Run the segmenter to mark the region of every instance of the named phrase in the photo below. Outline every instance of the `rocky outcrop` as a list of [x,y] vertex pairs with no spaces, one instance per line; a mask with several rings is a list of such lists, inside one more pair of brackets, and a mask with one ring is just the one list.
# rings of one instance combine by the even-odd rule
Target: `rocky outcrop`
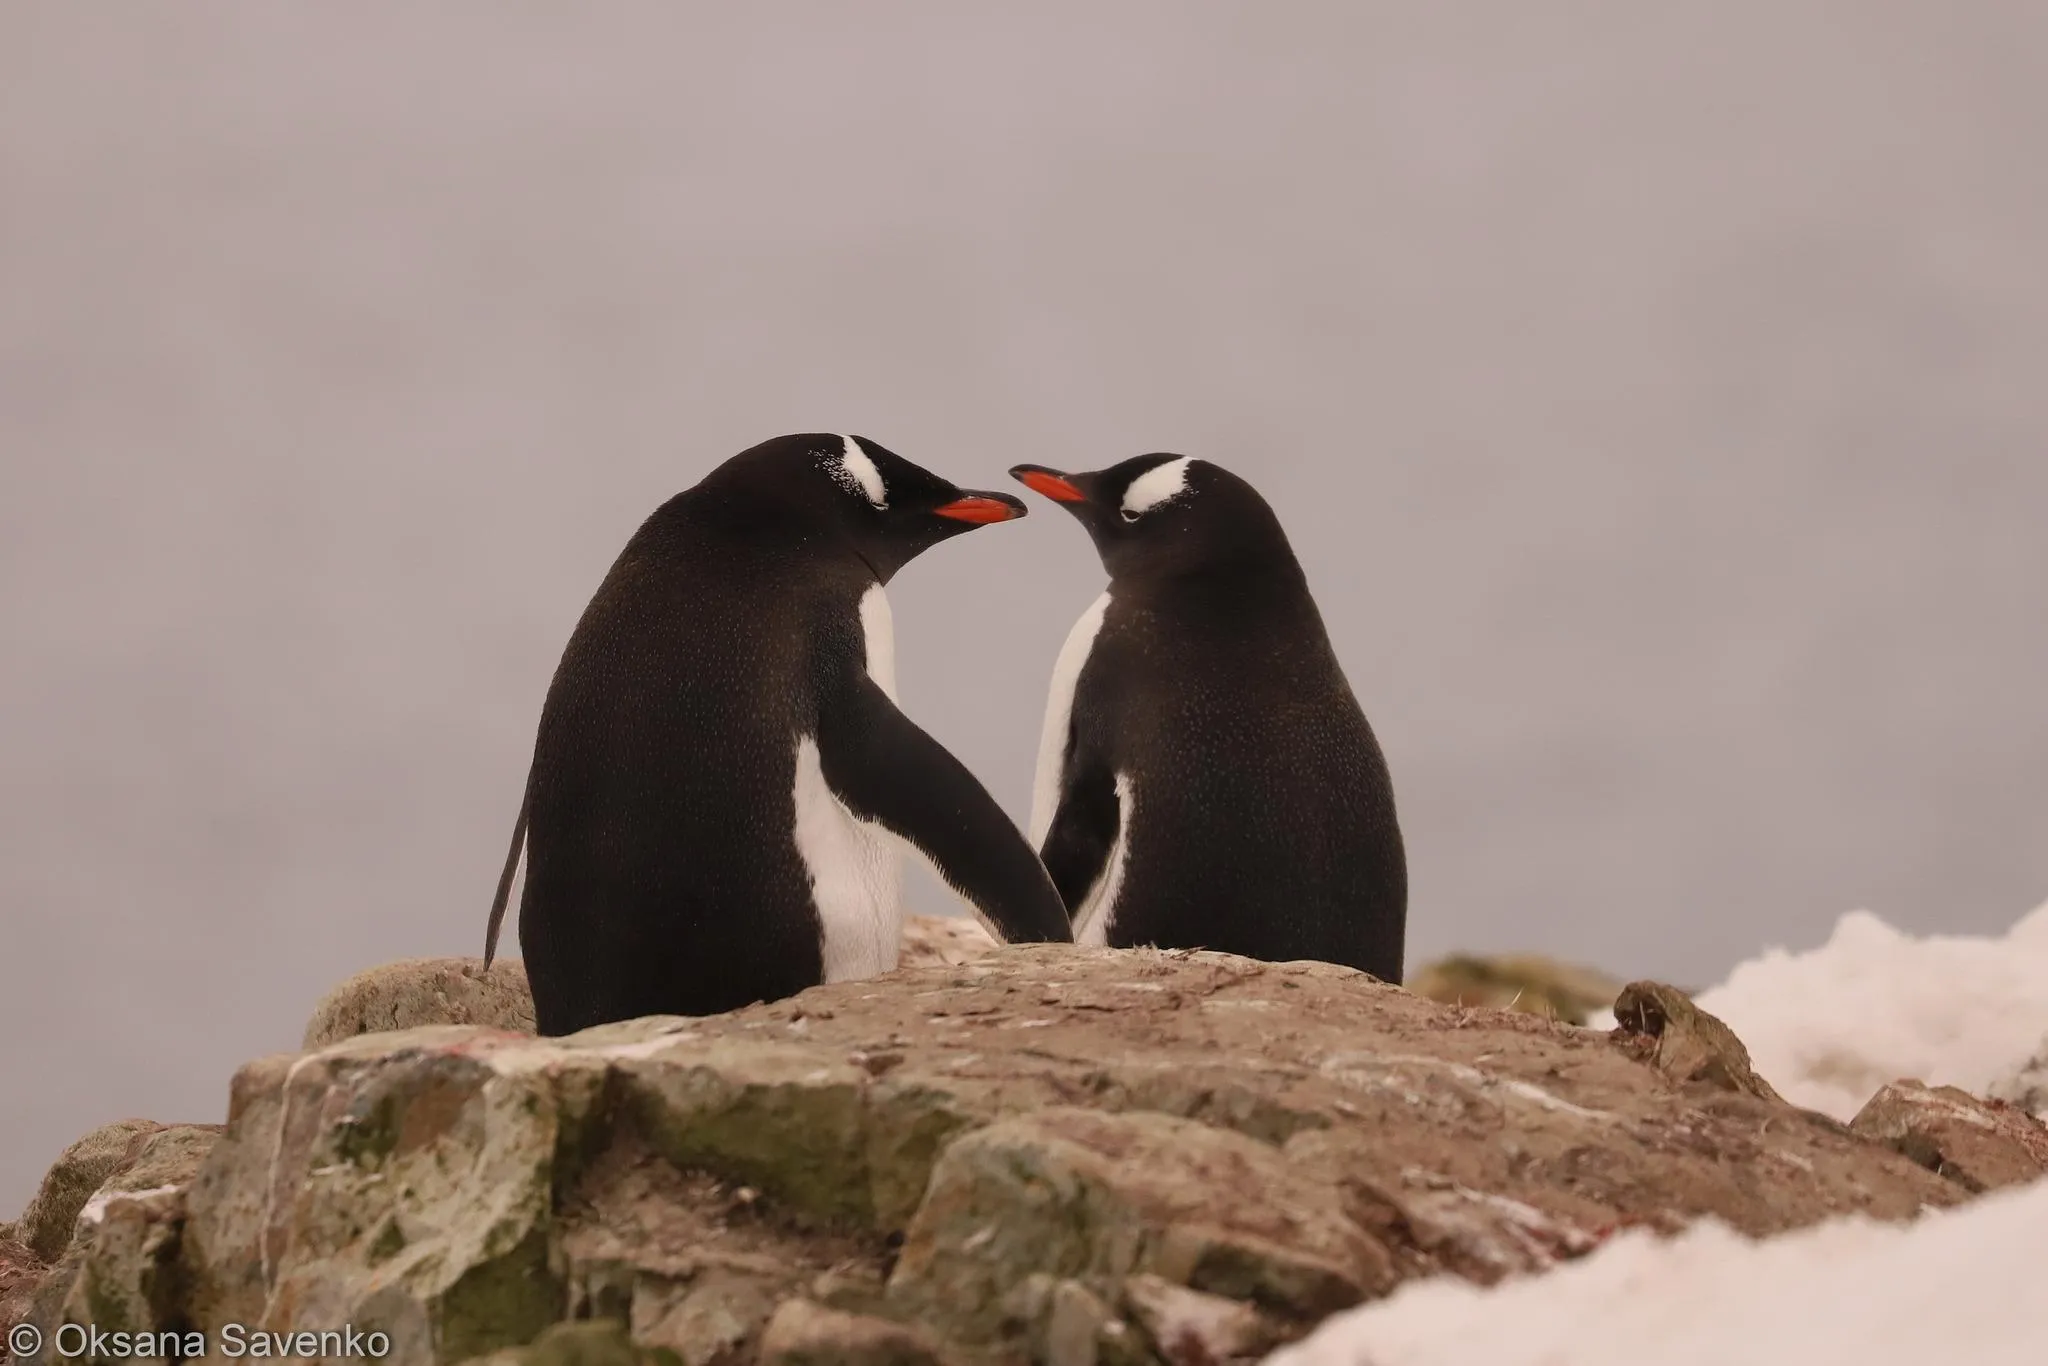
[[1405,985],[1411,992],[1446,1004],[1516,1010],[1583,1026],[1594,1013],[1610,1009],[1625,983],[1605,973],[1538,954],[1453,955],[1422,966],[1408,975]]
[[38,1324],[144,1322],[168,1327],[180,1322],[185,1287],[180,1242],[187,1189],[221,1134],[220,1125],[156,1126],[133,1139],[121,1162],[80,1207],[72,1235],[53,1267],[39,1277],[29,1317]]
[[963,916],[911,916],[906,918],[898,967],[916,967],[970,962],[994,952],[999,946],[977,920]]
[[673,1366],[673,1354],[635,1345],[622,1323],[613,1319],[567,1321],[547,1328],[530,1345],[502,1350],[473,1360],[471,1366]]
[[1989,1098],[2006,1102],[2040,1117],[2048,1117],[2048,1038],[2044,1038],[2028,1058],[2008,1075],[1995,1082],[1989,1089]]
[[784,1302],[769,1320],[762,1333],[758,1356],[761,1366],[938,1366],[942,1356],[928,1338],[916,1329],[881,1318],[836,1311],[800,1297]]
[[134,1162],[143,1141],[163,1127],[151,1120],[127,1119],[101,1126],[68,1146],[49,1170],[15,1226],[15,1237],[43,1262],[54,1262],[69,1246],[76,1221],[89,1199],[108,1179]]
[[1697,1007],[1685,994],[1672,987],[1652,982],[1635,982],[1624,988],[1612,1007],[1620,1033],[1631,1037],[1638,1052],[1664,1073],[1680,1083],[1698,1084],[1734,1091],[1782,1105],[1781,1097],[1753,1068],[1746,1048],[1724,1022]]
[[108,1201],[36,1299],[45,1331],[89,1307],[101,1328],[383,1332],[392,1362],[680,1361],[1057,1362],[1061,1366],[1131,1366],[1243,1356],[1298,1336],[1319,1318],[1419,1276],[1448,1273],[1486,1282],[1584,1254],[1620,1225],[1673,1228],[1706,1213],[1758,1235],[1853,1211],[1900,1219],[1969,1194],[1901,1153],[1779,1102],[1745,1070],[1738,1041],[1679,996],[1643,988],[1613,1037],[1518,1012],[1446,1007],[1343,968],[1195,953],[1035,945],[828,986],[719,1017],[642,1019],[548,1040],[470,1024],[371,1034],[245,1066],[234,1079],[227,1125],[190,1185]]
[[1852,1131],[1891,1147],[1973,1193],[2031,1182],[2048,1173],[2048,1125],[2008,1103],[1982,1101],[1955,1087],[1930,1088],[1917,1081],[1901,1081],[1884,1086],[1850,1121]]
[[500,958],[487,969],[480,958],[426,958],[403,960],[360,972],[337,986],[319,1002],[305,1030],[301,1047],[311,1050],[366,1033],[407,1029],[436,1024],[471,1024],[526,1033],[535,1031],[534,1009],[522,961]]
[[[481,958],[413,958],[366,970],[342,982],[319,1002],[304,1032],[301,1047],[309,1051],[363,1034],[445,1024],[470,1024],[530,1034],[535,1030],[535,1013],[522,961],[500,958],[486,968]],[[993,951],[998,945],[976,920],[965,917],[910,916],[905,921],[899,965],[907,967],[965,963]]]
[[[47,1265],[15,1236],[13,1224],[0,1224],[0,1335],[30,1316],[36,1291],[47,1274]],[[10,1350],[4,1339],[0,1336],[0,1361],[7,1360]]]
[[[19,1224],[0,1231],[0,1331],[19,1323],[99,1322],[110,1316],[156,1319],[181,1312],[181,1272],[177,1260],[184,1194],[222,1129],[214,1125],[161,1125],[150,1121],[130,1120],[104,1126],[71,1145],[51,1168]],[[8,1360],[8,1349],[0,1344],[0,1361]]]

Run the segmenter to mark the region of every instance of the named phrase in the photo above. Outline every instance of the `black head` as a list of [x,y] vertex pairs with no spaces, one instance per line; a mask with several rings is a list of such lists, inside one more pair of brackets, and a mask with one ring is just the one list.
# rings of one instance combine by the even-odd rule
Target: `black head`
[[1176,574],[1237,562],[1274,559],[1292,563],[1292,555],[1278,521],[1263,498],[1246,481],[1207,461],[1162,452],[1132,458],[1098,472],[1067,473],[1034,464],[1011,468],[1011,476],[1060,505],[1082,522],[1113,579]]
[[1024,502],[1008,494],[962,489],[864,437],[804,433],[776,438],[741,453],[714,470],[697,488],[733,516],[793,526],[805,534],[839,542],[866,561],[879,580],[886,583],[897,570],[931,546],[980,525],[1024,517]]

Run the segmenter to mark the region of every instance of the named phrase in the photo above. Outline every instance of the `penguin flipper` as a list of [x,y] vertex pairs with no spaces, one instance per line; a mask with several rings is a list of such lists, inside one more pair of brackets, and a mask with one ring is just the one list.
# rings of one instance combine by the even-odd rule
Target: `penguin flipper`
[[1087,897],[1106,872],[1123,816],[1112,772],[1106,764],[1082,760],[1078,754],[1065,775],[1057,805],[1039,855],[1070,913],[1078,917]]
[[817,741],[823,777],[835,796],[857,817],[877,822],[928,858],[945,882],[966,899],[1006,942],[1071,942],[1071,932],[1063,903],[1045,869],[1012,822],[974,776],[951,753],[902,713],[870,678],[863,677],[821,714]]
[[509,853],[498,884],[488,922],[484,961],[485,969],[489,968],[493,960],[511,887],[525,843],[530,810],[531,785],[529,781],[517,816]]

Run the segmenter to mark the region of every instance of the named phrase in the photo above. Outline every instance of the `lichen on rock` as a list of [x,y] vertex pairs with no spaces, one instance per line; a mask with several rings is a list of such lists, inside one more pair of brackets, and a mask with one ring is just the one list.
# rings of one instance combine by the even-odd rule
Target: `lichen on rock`
[[1042,946],[975,952],[700,1020],[650,1016],[551,1040],[475,1023],[364,1033],[239,1069],[221,1134],[150,1128],[113,1186],[104,1177],[71,1208],[79,1235],[42,1279],[35,1311],[44,1327],[104,1314],[142,1325],[318,1331],[343,1323],[388,1334],[394,1362],[593,1363],[964,1366],[1141,1366],[1246,1356],[1301,1334],[1322,1316],[1424,1275],[1496,1280],[1582,1255],[1618,1226],[1674,1228],[1705,1214],[1759,1236],[1853,1210],[1891,1219],[1967,1199],[1970,1191],[1889,1147],[1785,1106],[1749,1068],[1739,1041],[1675,993],[1643,989],[1612,1037],[1528,1013],[1438,1004],[1347,969],[1191,952]]
[[1055,1107],[979,1129],[949,1146],[909,1232],[890,1289],[892,1298],[914,1314],[939,1318],[972,1342],[997,1336],[1004,1292],[1033,1271],[1076,1280],[1109,1297],[1129,1274],[1151,1273],[1198,1290],[1214,1290],[1309,1322],[1388,1288],[1393,1274],[1387,1251],[1342,1216],[1333,1192],[1298,1174],[1276,1148],[1235,1133],[1164,1115]]
[[1639,981],[1625,987],[1615,1001],[1614,1012],[1619,1031],[1651,1042],[1654,1065],[1674,1080],[1741,1092],[1774,1102],[1782,1101],[1774,1089],[1753,1070],[1747,1049],[1723,1021],[1698,1007],[1685,993],[1659,982]]
[[399,1344],[449,1361],[526,1341],[562,1315],[564,1291],[549,1264],[549,1234],[558,1157],[575,1151],[576,1129],[587,1117],[576,1057],[549,1060],[553,1068],[525,1069],[515,1049],[495,1055],[487,1040],[527,1043],[484,1031],[443,1027],[356,1039],[319,1052],[257,1061],[237,1074],[226,1135],[191,1190],[187,1238],[193,1315],[202,1325],[230,1321],[287,1331],[346,1322],[384,1330]]

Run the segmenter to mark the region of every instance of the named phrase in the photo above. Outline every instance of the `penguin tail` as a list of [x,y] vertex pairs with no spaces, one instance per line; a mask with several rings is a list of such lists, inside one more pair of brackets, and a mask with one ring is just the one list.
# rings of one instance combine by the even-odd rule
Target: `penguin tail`
[[525,844],[531,800],[531,781],[530,776],[516,820],[509,852],[498,883],[488,921],[484,954],[484,965],[487,971],[493,961],[511,888]]

